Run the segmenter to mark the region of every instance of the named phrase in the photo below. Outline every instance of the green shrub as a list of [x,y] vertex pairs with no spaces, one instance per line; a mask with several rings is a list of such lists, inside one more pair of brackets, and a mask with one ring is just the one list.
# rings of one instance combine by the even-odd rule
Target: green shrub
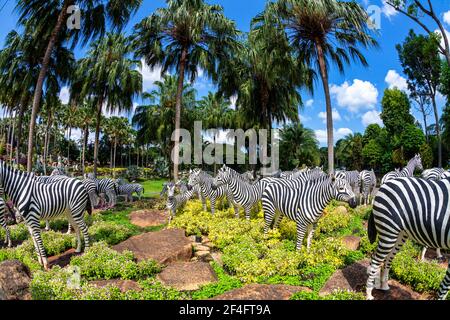
[[103,221],[95,222],[89,229],[89,234],[94,242],[104,241],[110,245],[114,245],[119,243],[129,238],[134,234],[132,230],[123,225],[118,224],[113,222]]
[[301,291],[293,295],[289,300],[365,300],[365,297],[363,293],[350,291],[341,290],[337,290],[325,296],[321,296],[316,292],[311,292]]
[[146,277],[151,276],[160,271],[160,268],[157,263],[151,260],[144,261],[137,263],[133,261],[134,258],[132,253],[128,251],[121,253],[107,247],[106,243],[100,242],[95,244],[86,251],[84,255],[72,258],[70,265],[80,267],[81,275],[85,277],[89,280],[106,279],[113,279],[117,278],[126,279],[142,279]]
[[414,245],[411,241],[407,241],[400,252],[395,257],[392,263],[391,270],[392,276],[403,283],[411,286],[416,292],[434,292],[438,289],[441,282],[444,278],[446,270],[439,266],[437,262],[431,261],[426,261],[422,262],[417,260],[420,254],[420,248]]
[[336,270],[336,268],[330,265],[326,264],[321,264],[323,265],[309,266],[302,268],[300,274],[301,280],[299,284],[300,285],[308,287],[317,292],[321,289],[331,276]]
[[[23,241],[29,238],[30,236],[28,229],[24,223],[19,223],[21,224],[10,226],[9,227],[11,240],[14,241]],[[1,227],[0,228],[0,241],[4,241],[6,234],[5,230]]]
[[329,234],[337,230],[347,227],[350,222],[351,216],[349,213],[343,214],[336,210],[331,206],[326,208],[324,215],[318,220],[316,232],[319,233]]
[[293,221],[287,218],[283,218],[278,227],[282,239],[286,239],[294,241],[296,241],[297,235],[296,223]]
[[68,289],[67,284],[70,277],[72,273],[68,269],[63,269],[59,266],[55,266],[48,271],[38,271],[33,274],[33,278],[30,285],[31,292],[33,300],[70,300],[77,299],[78,295],[76,291]]
[[348,251],[338,239],[332,238],[327,238],[325,239],[319,239],[312,241],[311,247],[309,251],[307,251],[304,245],[300,253],[301,261],[301,267],[314,266],[325,264],[327,264],[335,268],[339,268],[345,265],[345,256],[347,255]]

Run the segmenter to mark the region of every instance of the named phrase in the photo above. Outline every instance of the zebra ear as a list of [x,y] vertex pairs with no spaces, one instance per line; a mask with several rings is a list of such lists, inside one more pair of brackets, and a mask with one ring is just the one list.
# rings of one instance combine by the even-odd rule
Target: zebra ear
[[336,180],[335,175],[333,172],[331,175],[330,173],[330,178],[332,183],[334,183]]

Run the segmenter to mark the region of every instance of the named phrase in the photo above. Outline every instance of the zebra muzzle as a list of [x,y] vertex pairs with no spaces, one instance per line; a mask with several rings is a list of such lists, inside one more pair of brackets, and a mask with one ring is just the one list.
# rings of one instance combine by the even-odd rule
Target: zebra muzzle
[[357,207],[357,203],[356,198],[351,198],[348,202],[350,207],[353,209]]

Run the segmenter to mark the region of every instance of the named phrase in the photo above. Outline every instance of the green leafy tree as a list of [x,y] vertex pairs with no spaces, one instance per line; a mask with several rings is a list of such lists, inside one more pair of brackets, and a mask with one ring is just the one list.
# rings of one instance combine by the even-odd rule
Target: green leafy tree
[[196,78],[200,66],[213,80],[217,80],[217,70],[220,64],[225,62],[229,59],[238,44],[236,39],[239,34],[234,22],[226,17],[221,6],[207,4],[202,0],[167,0],[167,8],[160,8],[154,13],[140,22],[135,28],[136,55],[145,58],[146,63],[152,68],[158,65],[162,65],[162,73],[171,70],[175,70],[178,76],[178,82],[175,115],[175,123],[174,168],[174,178],[178,181],[179,144],[180,140],[179,131],[181,122],[183,89],[186,75],[193,83]]
[[[404,72],[407,77],[407,81],[410,94],[413,99],[421,101],[424,97],[428,97],[432,104],[435,118],[435,130],[438,140],[438,165],[442,168],[442,153],[441,134],[440,130],[438,109],[436,101],[437,90],[440,84],[441,72],[441,61],[439,55],[439,38],[434,34],[428,36],[420,35],[416,35],[412,29],[402,45],[397,45],[397,49]],[[426,116],[424,114],[425,122],[425,132],[427,129]]]
[[387,89],[385,90],[381,105],[382,105],[382,111],[380,116],[389,134],[394,135],[400,135],[404,128],[409,124],[414,124],[414,118],[410,112],[410,103],[407,95],[403,92],[395,88],[393,89]]
[[[83,100],[87,98],[94,99],[96,106],[96,124],[94,150],[94,176],[97,172],[99,148],[99,140],[101,124],[101,118],[104,107],[108,111],[128,111],[132,109],[133,105],[133,99],[140,94],[142,87],[142,76],[139,72],[140,62],[132,59],[129,57],[132,52],[132,48],[130,39],[121,34],[108,33],[106,37],[92,43],[86,57],[80,60],[78,66],[72,86],[71,92],[75,92],[73,99],[79,99]],[[80,93],[76,92],[81,88]]]
[[420,148],[419,152],[421,156],[423,168],[425,169],[430,168],[433,166],[433,151],[431,147],[426,143],[424,143]]
[[330,173],[334,173],[334,149],[333,126],[331,98],[329,88],[329,65],[334,64],[340,72],[344,72],[345,64],[349,64],[351,60],[359,62],[365,67],[368,63],[359,47],[366,48],[378,45],[372,36],[368,24],[369,18],[366,12],[358,3],[354,2],[331,0],[278,0],[277,2],[269,3],[265,10],[274,17],[273,20],[284,29],[289,40],[294,56],[307,65],[315,68],[320,75],[322,82],[325,96],[327,119],[328,151],[328,169]]

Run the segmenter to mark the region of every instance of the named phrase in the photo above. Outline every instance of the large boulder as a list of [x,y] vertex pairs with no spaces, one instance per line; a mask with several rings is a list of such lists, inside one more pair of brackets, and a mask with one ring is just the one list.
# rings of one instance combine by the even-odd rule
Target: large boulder
[[217,281],[217,276],[209,263],[203,262],[178,262],[170,264],[161,273],[157,275],[157,279],[165,286],[173,288],[182,291],[189,291],[198,290],[203,285],[209,284]]
[[8,260],[0,263],[0,300],[31,300],[31,294],[29,288],[31,280],[31,276],[30,271],[24,264],[17,260]]
[[132,251],[138,261],[152,259],[161,264],[166,265],[172,262],[179,261],[189,261],[192,256],[192,244],[185,235],[185,231],[181,229],[167,229],[156,232],[152,232],[146,233],[132,237],[125,241],[112,247],[117,251],[122,252],[126,250]]
[[131,223],[142,228],[158,226],[168,223],[168,215],[164,211],[156,210],[141,210],[139,211],[132,212],[129,216]]
[[298,292],[303,291],[311,292],[311,289],[305,287],[297,286],[292,286],[280,284],[273,285],[261,284],[250,284],[241,288],[235,289],[213,298],[213,300],[289,300],[292,295]]
[[[367,269],[370,263],[370,260],[367,259],[357,262],[341,270],[336,271],[325,284],[318,294],[322,296],[329,294],[337,290],[344,290],[348,291],[361,292],[365,293],[365,287],[367,279]],[[389,291],[373,290],[373,294],[376,300],[421,300],[428,299],[428,296],[419,294],[408,287],[401,284],[394,280],[389,280],[390,289]]]
[[348,249],[354,251],[358,250],[360,246],[361,238],[357,236],[346,236],[341,239],[341,242],[342,240],[344,246]]

